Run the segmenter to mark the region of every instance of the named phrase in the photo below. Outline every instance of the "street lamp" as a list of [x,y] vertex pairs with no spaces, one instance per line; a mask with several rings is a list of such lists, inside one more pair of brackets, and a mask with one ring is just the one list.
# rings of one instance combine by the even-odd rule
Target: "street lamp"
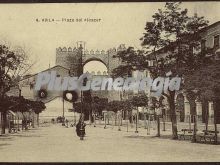
[[139,118],[138,120],[139,111],[137,106],[136,120],[136,128],[135,133],[138,133],[138,122]]
[[107,112],[108,111],[104,112],[104,118],[105,124],[104,129],[106,129],[106,118]]
[[121,126],[120,128],[121,122],[121,115],[120,111],[117,112],[119,112],[117,116],[118,120],[118,131],[121,131]]
[[[83,121],[84,123],[83,119],[84,120],[82,115],[84,114],[82,114],[83,108],[83,94],[82,90],[80,91],[81,95],[81,119],[80,123],[81,121],[80,126],[80,140],[83,140]],[[82,74],[83,72],[83,63],[82,59],[83,53],[83,48],[81,43],[79,47],[80,53],[80,67],[79,74]]]
[[63,104],[63,108],[62,121],[62,126],[65,126],[64,117],[65,119],[64,112],[64,97],[62,100]]

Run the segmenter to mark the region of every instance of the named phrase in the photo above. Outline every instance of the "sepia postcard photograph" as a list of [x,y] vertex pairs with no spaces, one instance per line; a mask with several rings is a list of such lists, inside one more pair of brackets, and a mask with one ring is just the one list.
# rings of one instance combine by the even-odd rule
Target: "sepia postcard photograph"
[[162,1],[160,2],[96,2],[88,3],[84,2],[58,3],[0,3],[0,150],[0,162],[15,162],[19,163],[32,162],[50,162],[54,163],[77,162],[81,163],[92,162],[220,162],[220,13],[220,2],[216,1]]

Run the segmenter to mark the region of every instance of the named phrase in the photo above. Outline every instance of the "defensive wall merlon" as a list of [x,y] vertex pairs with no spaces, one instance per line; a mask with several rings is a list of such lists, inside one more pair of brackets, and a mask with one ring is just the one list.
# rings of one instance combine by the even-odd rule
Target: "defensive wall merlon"
[[[83,54],[88,55],[92,55],[97,54],[102,55],[102,54],[104,55],[110,53],[115,53],[119,51],[124,50],[126,49],[125,44],[121,44],[117,49],[115,48],[108,49],[107,51],[103,50],[92,50],[94,49],[90,50],[85,50],[84,49]],[[58,52],[75,52],[78,50],[75,46],[74,48],[70,47],[64,47],[62,48],[60,47],[55,50]]]

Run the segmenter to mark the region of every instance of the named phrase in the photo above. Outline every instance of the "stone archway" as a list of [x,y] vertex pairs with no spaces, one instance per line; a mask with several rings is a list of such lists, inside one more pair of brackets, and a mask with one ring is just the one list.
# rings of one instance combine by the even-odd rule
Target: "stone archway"
[[[69,74],[75,76],[79,76],[79,73],[81,73],[81,66],[83,63],[83,66],[87,63],[91,61],[99,61],[103,63],[107,68],[107,72],[105,72],[101,75],[109,76],[113,73],[111,72],[120,65],[121,65],[121,61],[117,58],[113,58],[119,51],[127,49],[126,48],[124,44],[119,45],[117,49],[115,48],[108,49],[107,51],[101,50],[91,50],[89,51],[85,49],[85,43],[84,45],[82,41],[78,42],[77,43],[77,47],[72,48],[70,47],[64,47],[62,48],[60,47],[56,49],[56,65],[62,66],[69,70]],[[119,100],[120,98],[118,91],[112,91],[108,93],[108,98],[110,98],[110,100]]]
[[[92,73],[92,79],[96,78],[98,77],[102,79],[103,78],[109,77],[108,76],[108,67],[107,67],[105,62],[98,58],[93,57],[91,58],[90,58],[85,61],[84,60],[83,67],[83,71],[84,73],[89,72],[91,75]],[[105,90],[97,90],[99,91],[90,90],[91,95],[92,97],[107,98],[109,97],[109,91]],[[107,74],[102,74],[105,72]]]
[[109,72],[108,71],[108,64],[107,64],[101,59],[95,57],[91,57],[93,58],[90,58],[83,62],[83,71],[86,65],[87,64],[94,61],[97,61],[103,64],[106,68],[107,69],[101,72],[101,71],[99,72],[103,73],[105,71],[107,74],[107,76]]

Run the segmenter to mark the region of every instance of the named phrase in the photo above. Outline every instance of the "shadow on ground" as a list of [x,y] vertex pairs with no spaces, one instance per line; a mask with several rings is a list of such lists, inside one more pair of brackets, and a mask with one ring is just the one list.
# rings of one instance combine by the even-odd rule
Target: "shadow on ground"
[[[141,139],[149,139],[147,140],[152,139],[167,139],[179,141],[190,142],[191,144],[191,140],[190,139],[182,140],[176,139],[172,139],[172,135],[161,135],[160,137],[154,136],[149,136],[135,135],[132,135],[128,136],[123,136],[126,138]],[[216,144],[212,141],[211,142],[209,141],[203,142],[205,141],[197,141],[196,143],[207,145],[216,145],[220,145],[220,141],[216,142],[218,143]]]
[[8,135],[0,135],[0,141],[12,141],[14,138],[12,136]]
[[0,149],[4,148],[3,147],[11,145],[12,144],[5,143],[4,144],[0,144]]
[[162,135],[159,137],[155,135],[156,136],[146,136],[140,135],[136,134],[138,135],[123,136],[129,138],[133,138],[148,139],[168,139],[173,140],[172,137],[172,135]]

